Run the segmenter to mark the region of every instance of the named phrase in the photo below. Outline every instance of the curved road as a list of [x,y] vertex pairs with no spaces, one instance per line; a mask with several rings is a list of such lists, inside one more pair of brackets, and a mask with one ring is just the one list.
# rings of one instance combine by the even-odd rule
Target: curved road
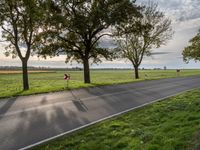
[[60,136],[64,133],[70,132],[82,127],[89,125],[101,120],[112,116],[156,101],[176,94],[188,90],[200,87],[200,76],[194,76],[190,77],[184,77],[141,82],[118,85],[97,87],[77,90],[73,90],[72,92],[60,92],[36,95],[32,96],[25,96],[7,99],[0,101],[0,150],[13,150],[22,148],[27,149],[29,146],[56,136]]

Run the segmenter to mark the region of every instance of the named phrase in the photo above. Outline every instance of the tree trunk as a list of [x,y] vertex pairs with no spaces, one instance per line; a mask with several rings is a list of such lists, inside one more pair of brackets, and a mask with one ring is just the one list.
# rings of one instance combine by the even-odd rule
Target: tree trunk
[[22,65],[23,79],[23,90],[29,90],[29,84],[28,75],[27,64],[27,60],[25,59],[23,60],[22,61]]
[[90,73],[89,64],[89,60],[88,59],[84,59],[83,61],[84,69],[84,83],[91,83],[90,78]]
[[139,79],[139,75],[138,66],[134,66],[135,74],[135,79]]

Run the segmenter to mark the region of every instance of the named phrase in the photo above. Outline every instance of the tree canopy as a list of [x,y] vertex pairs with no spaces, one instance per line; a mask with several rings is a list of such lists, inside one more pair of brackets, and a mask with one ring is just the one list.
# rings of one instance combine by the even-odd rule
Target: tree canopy
[[117,34],[116,32],[117,37],[116,40],[118,44],[118,48],[117,48],[121,53],[120,57],[128,59],[133,65],[135,69],[135,78],[139,78],[138,69],[138,68],[142,61],[145,55],[146,56],[150,56],[153,48],[158,48],[162,45],[166,44],[167,41],[171,38],[173,33],[172,30],[171,25],[171,21],[167,18],[165,17],[164,13],[160,12],[157,7],[157,4],[150,2],[148,5],[144,6],[141,10],[142,17],[134,18],[133,17],[128,19],[127,21],[117,28]]
[[0,26],[1,26],[3,30],[2,32],[2,36],[5,41],[9,42],[9,44],[6,48],[6,56],[11,55],[14,57],[19,57],[22,62],[23,74],[23,86],[24,90],[30,89],[29,88],[27,66],[27,64],[28,60],[33,51],[33,48],[35,44],[37,35],[39,34],[39,31],[41,27],[42,15],[42,10],[40,6],[40,4],[41,4],[39,0],[1,0],[0,3]]
[[114,27],[119,24],[126,21],[130,16],[135,17],[139,16],[138,7],[134,3],[136,1],[124,0],[62,0],[56,1],[49,1],[49,13],[48,27],[46,31],[41,34],[44,40],[40,54],[44,56],[48,55],[53,56],[61,54],[66,54],[67,56],[66,62],[74,60],[78,62],[83,63],[84,69],[84,79],[85,83],[90,83],[89,63],[94,62],[96,63],[100,61],[102,57],[107,59],[111,59],[113,55],[113,51],[109,49],[102,48],[99,43],[100,39],[104,36],[110,36],[109,28]]
[[183,58],[185,62],[189,62],[189,60],[194,59],[192,60],[199,61],[200,61],[200,29],[198,33],[198,34],[189,41],[190,45],[186,47],[185,48],[183,51],[182,56],[183,54]]

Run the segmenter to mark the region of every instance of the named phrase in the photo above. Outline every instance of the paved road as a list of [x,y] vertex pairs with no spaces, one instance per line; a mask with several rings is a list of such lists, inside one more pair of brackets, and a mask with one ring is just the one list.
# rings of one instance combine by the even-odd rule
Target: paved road
[[147,103],[191,89],[200,87],[200,76],[192,76],[194,77],[175,78],[141,82],[110,86],[105,86],[85,89],[75,90],[72,92],[61,92],[20,97],[8,99],[0,102],[0,150],[12,150],[19,149],[46,139],[74,129],[98,120],[123,111],[143,105]]

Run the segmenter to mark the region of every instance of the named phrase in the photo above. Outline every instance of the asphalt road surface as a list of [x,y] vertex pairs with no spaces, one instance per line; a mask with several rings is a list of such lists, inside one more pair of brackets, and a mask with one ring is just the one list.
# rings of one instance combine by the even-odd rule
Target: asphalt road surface
[[184,77],[167,79],[148,81],[110,86],[104,86],[77,90],[73,90],[73,92],[60,92],[30,96],[25,96],[3,100],[0,101],[0,150],[13,150],[23,148],[61,134],[95,122],[99,120],[116,114],[125,111],[153,102],[166,97],[171,96],[184,91],[200,87],[200,76],[193,76],[191,77]]

